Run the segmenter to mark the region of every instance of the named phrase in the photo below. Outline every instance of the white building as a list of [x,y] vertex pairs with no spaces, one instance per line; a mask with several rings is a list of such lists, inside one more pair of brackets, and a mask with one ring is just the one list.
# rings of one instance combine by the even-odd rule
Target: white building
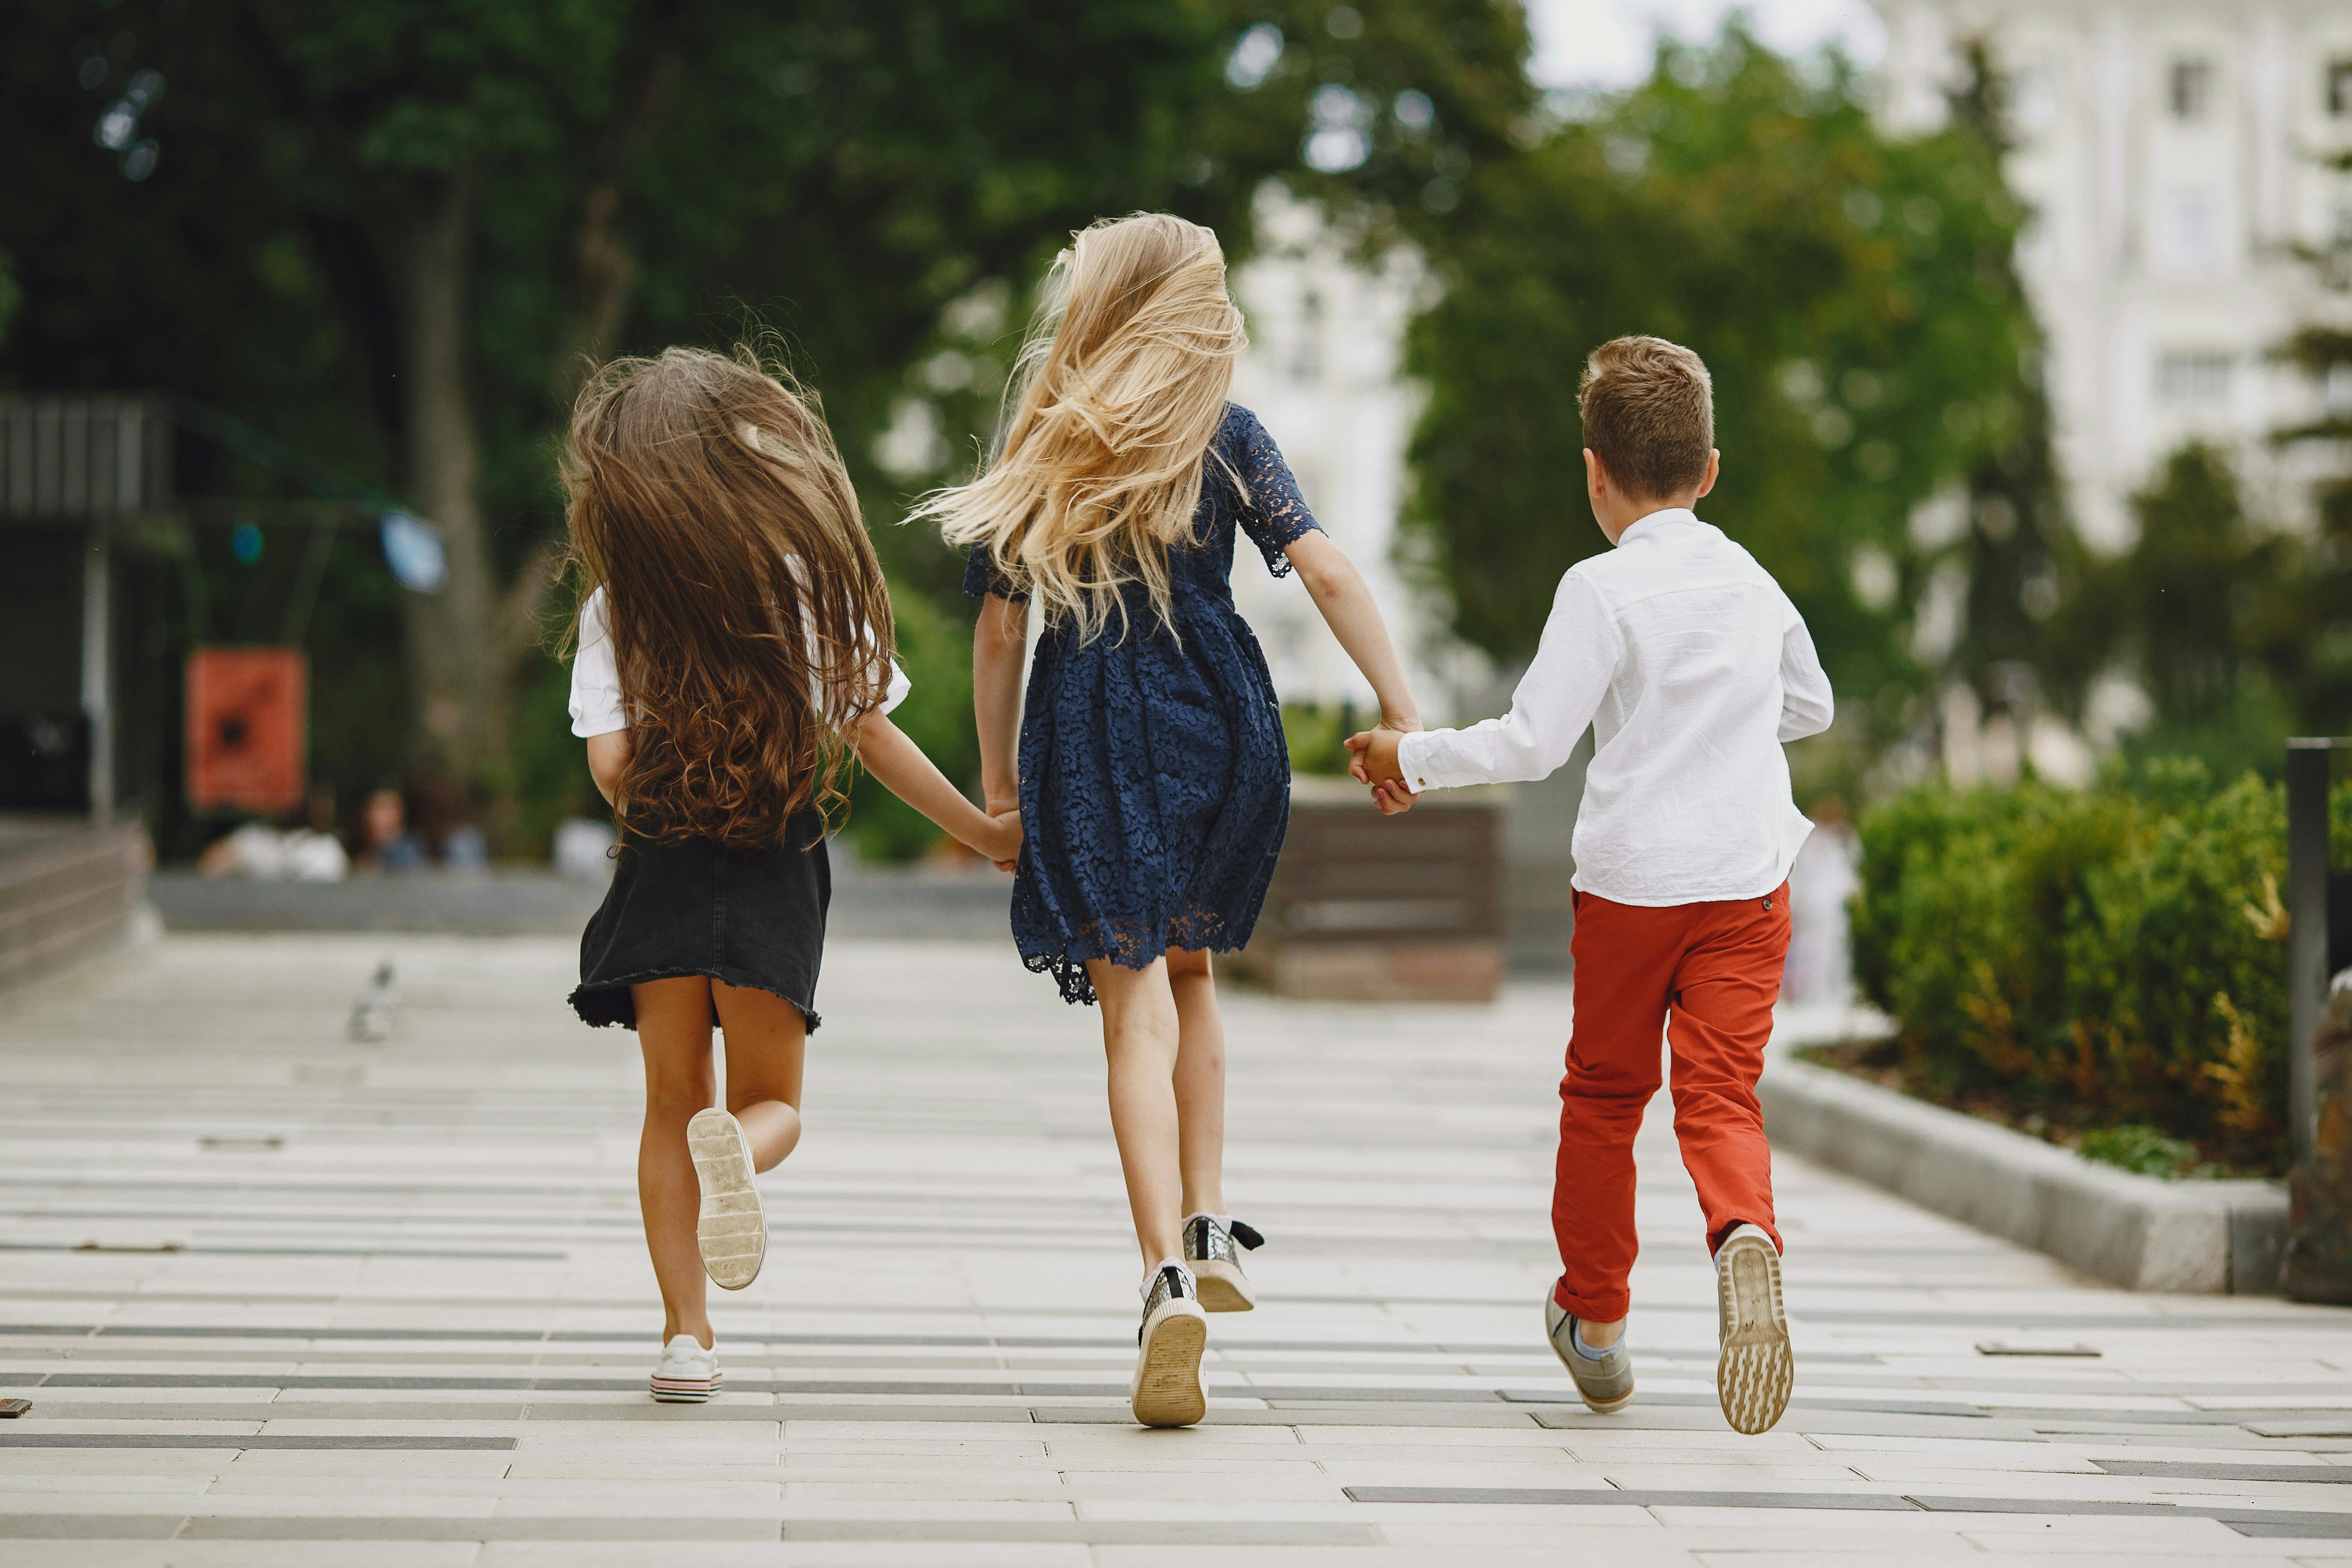
[[2352,147],[2352,4],[2325,0],[1872,0],[1887,23],[1884,111],[1896,128],[1923,129],[1941,120],[1967,39],[1983,37],[2009,84],[2016,147],[2009,182],[2034,211],[2019,258],[2053,350],[2049,369],[2062,463],[2074,487],[2079,527],[2095,547],[2121,548],[2134,536],[2127,499],[2168,453],[2193,437],[2231,445],[2274,514],[2297,516],[2308,493],[2265,438],[2312,412],[2316,394],[2299,374],[2267,356],[2297,322],[2330,307],[2293,250],[2352,236],[2352,179],[2324,168],[2321,157]]
[[[1375,270],[1356,265],[1321,226],[1315,209],[1268,194],[1258,216],[1261,248],[1234,278],[1234,292],[1245,313],[1251,343],[1235,374],[1232,399],[1255,412],[1281,448],[1319,523],[1361,570],[1395,637],[1425,721],[1438,723],[1451,715],[1454,684],[1483,663],[1454,643],[1443,629],[1443,605],[1408,584],[1397,563],[1398,520],[1406,487],[1405,450],[1421,405],[1419,392],[1400,374],[1403,333],[1424,283],[1417,258],[1400,248]],[[1294,577],[1276,581],[1237,552],[1234,585],[1236,603],[1259,637],[1283,700],[1330,706],[1348,700],[1370,722],[1373,695]]]

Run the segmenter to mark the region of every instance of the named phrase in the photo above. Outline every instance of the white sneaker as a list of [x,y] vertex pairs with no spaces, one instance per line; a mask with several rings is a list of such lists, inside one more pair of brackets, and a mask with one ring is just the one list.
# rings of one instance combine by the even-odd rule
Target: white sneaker
[[715,1345],[707,1349],[699,1345],[691,1335],[681,1333],[667,1342],[661,1360],[650,1380],[650,1394],[657,1402],[706,1403],[720,1390],[721,1379]]
[[1199,1365],[1206,1344],[1206,1319],[1194,1280],[1186,1269],[1171,1261],[1157,1270],[1148,1292],[1139,1336],[1139,1360],[1130,1384],[1130,1406],[1136,1421],[1150,1427],[1187,1426],[1200,1422],[1207,1412]]
[[714,1107],[698,1111],[690,1121],[687,1135],[701,1191],[697,1233],[698,1251],[711,1281],[729,1290],[741,1289],[755,1280],[763,1261],[766,1229],[749,1144],[735,1117]]
[[1780,1255],[1769,1234],[1754,1224],[1738,1225],[1716,1252],[1719,1312],[1718,1398],[1722,1410],[1733,1429],[1751,1436],[1768,1431],[1784,1414],[1793,1384],[1793,1359],[1783,1310]]

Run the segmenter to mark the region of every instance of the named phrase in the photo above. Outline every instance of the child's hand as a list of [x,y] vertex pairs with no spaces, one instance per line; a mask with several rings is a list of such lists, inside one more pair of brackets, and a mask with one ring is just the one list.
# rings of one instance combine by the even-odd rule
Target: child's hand
[[1400,815],[1411,809],[1418,797],[1400,781],[1381,783],[1373,786],[1372,795],[1373,802],[1383,816]]
[[1351,755],[1349,769],[1349,776],[1360,783],[1375,785],[1392,781],[1401,784],[1402,780],[1398,753],[1402,731],[1383,726],[1350,736],[1345,743]]
[[1010,873],[1016,869],[1024,835],[1019,808],[1016,805],[991,816],[992,831],[989,841],[981,847],[997,870]]

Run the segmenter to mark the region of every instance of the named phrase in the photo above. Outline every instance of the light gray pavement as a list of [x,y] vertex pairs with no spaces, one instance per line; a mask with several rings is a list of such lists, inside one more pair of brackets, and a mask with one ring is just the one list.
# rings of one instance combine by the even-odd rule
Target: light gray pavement
[[[1712,1280],[1661,1103],[1645,1131],[1633,1343],[1642,1396],[1622,1416],[1584,1414],[1541,1339],[1540,1296],[1554,1270],[1546,1215],[1564,990],[1524,985],[1494,1008],[1307,1005],[1234,994],[1230,1199],[1272,1239],[1252,1260],[1261,1310],[1213,1320],[1210,1421],[1182,1433],[1137,1430],[1124,1410],[1138,1270],[1104,1110],[1095,1025],[994,944],[837,942],[827,962],[801,1152],[765,1183],[774,1237],[762,1279],[717,1310],[730,1393],[710,1407],[656,1406],[643,1394],[660,1321],[634,1208],[636,1061],[631,1036],[581,1029],[564,1008],[572,945],[552,939],[174,936],[118,969],[9,997],[0,1012],[0,1394],[31,1398],[31,1415],[0,1425],[0,1563],[114,1568],[508,1564],[1430,1564],[2212,1563],[2352,1563],[2352,1314],[2251,1299],[2129,1296],[1790,1158],[1780,1163],[1798,1402],[1772,1434],[1738,1437],[1714,1407]],[[368,1046],[343,1037],[350,1004],[388,954],[404,994],[394,1037]],[[1989,1341],[2095,1346],[2096,1359],[1989,1358]]]

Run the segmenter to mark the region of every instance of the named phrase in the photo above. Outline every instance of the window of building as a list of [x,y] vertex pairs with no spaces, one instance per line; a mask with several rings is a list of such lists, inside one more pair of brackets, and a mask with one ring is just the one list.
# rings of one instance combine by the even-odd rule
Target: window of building
[[2202,121],[2210,112],[2214,77],[2212,65],[2209,60],[2190,58],[2179,60],[2172,65],[2170,78],[2170,106],[2173,117],[2185,121]]
[[2329,62],[2325,68],[2326,97],[2329,113],[2336,117],[2352,117],[2352,58],[2338,58]]
[[2166,193],[2158,209],[2157,258],[2160,269],[2170,276],[2200,276],[2216,270],[2222,265],[2221,226],[2213,192],[2200,187],[2181,187]]
[[2213,408],[2228,402],[2232,360],[2229,353],[2206,349],[2168,350],[2158,356],[2157,384],[2158,399],[2166,405],[2187,408]]
[[1322,345],[1324,302],[1319,291],[1311,288],[1304,293],[1298,318],[1294,326],[1287,367],[1290,377],[1297,382],[1312,383],[1319,379],[1322,370]]

